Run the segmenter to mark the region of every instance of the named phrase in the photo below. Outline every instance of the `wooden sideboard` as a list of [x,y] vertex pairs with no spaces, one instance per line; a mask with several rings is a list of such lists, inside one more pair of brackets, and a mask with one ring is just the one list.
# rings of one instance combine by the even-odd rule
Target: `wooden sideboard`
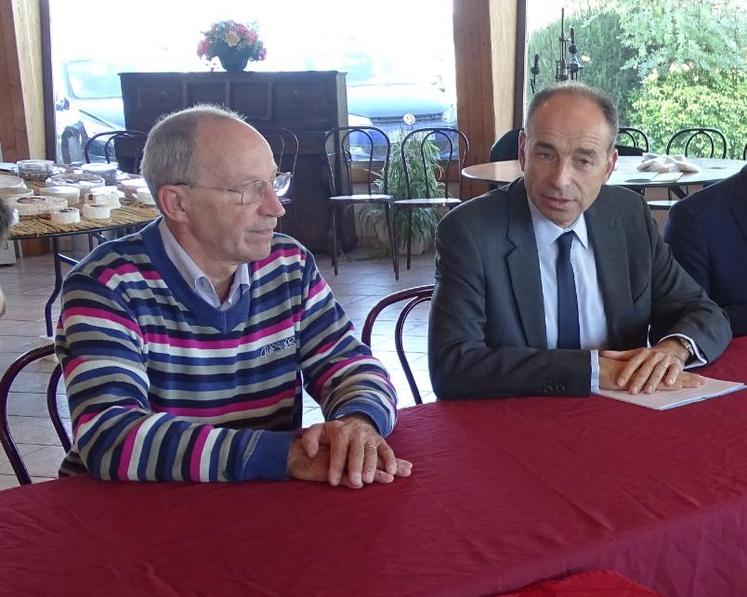
[[[236,73],[214,72],[191,73],[175,72],[120,73],[126,128],[148,132],[161,115],[200,103],[223,105],[243,115],[247,121],[259,128],[270,126],[290,128],[298,137],[300,147],[294,183],[293,202],[282,222],[282,230],[297,238],[314,252],[328,252],[330,247],[329,208],[327,199],[330,193],[323,139],[326,130],[347,124],[347,106],[345,74],[335,71],[305,71],[301,72],[246,72]],[[355,243],[354,227],[350,213],[340,232],[346,248]]]

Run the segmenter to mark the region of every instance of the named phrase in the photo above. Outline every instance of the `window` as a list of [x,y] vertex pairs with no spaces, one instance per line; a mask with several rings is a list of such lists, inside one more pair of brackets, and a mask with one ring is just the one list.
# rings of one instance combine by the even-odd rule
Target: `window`
[[747,0],[704,0],[697,2],[685,0],[527,0],[527,101],[531,96],[531,68],[534,55],[538,53],[540,72],[536,79],[538,90],[555,79],[555,61],[560,59],[561,8],[565,7],[564,33],[567,38],[573,26],[581,70],[580,81],[607,90],[617,102],[621,124],[643,129],[651,140],[653,152],[663,153],[668,139],[677,129],[695,126],[707,126],[721,129],[727,137],[730,157],[739,158],[747,136],[747,122],[744,118],[744,107],[747,103]]
[[[403,127],[402,117],[410,112],[416,119],[414,126],[452,126],[456,125],[454,58],[451,0],[380,0],[364,12],[360,6],[345,0],[310,2],[282,0],[266,3],[247,3],[236,0],[184,1],[177,5],[167,0],[130,0],[126,9],[111,0],[50,0],[50,21],[57,114],[58,139],[68,126],[80,131],[82,140],[96,133],[124,127],[118,71],[205,71],[210,68],[197,57],[196,50],[201,33],[217,20],[232,19],[241,22],[257,21],[267,52],[267,60],[249,64],[253,70],[338,70],[347,72],[349,120],[351,124],[372,124],[394,134]],[[75,161],[75,151],[61,151],[66,161]]]

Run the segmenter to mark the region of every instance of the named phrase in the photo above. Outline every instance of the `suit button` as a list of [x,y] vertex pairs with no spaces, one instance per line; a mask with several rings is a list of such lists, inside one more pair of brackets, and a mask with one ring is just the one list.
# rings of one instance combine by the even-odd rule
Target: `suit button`
[[565,386],[561,384],[559,384],[555,386],[555,390],[557,393],[561,393],[565,392]]
[[546,384],[543,388],[543,392],[546,393],[553,393],[554,389],[554,386],[551,384]]

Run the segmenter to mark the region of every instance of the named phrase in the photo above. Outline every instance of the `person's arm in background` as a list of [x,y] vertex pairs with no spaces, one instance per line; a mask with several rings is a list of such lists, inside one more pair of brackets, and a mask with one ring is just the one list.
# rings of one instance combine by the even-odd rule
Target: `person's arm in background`
[[[697,215],[687,202],[677,202],[670,210],[664,229],[664,239],[671,249],[675,258],[680,264],[707,293],[711,294],[710,263],[707,238]],[[739,336],[747,335],[747,304],[734,304],[732,305],[722,305],[730,320],[733,336]]]

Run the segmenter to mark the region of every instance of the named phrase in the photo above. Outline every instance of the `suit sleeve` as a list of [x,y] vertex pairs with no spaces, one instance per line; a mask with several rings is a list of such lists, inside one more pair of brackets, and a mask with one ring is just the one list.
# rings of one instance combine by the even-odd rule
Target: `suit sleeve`
[[710,293],[709,260],[707,243],[702,227],[694,213],[684,203],[674,204],[670,211],[664,229],[664,239],[671,249],[673,255],[677,261],[707,293]]
[[[670,211],[664,230],[664,239],[670,247],[675,258],[682,266],[709,295],[712,291],[711,286],[708,244],[705,232],[697,216],[686,203],[679,203],[674,205]],[[733,335],[738,336],[747,335],[747,304],[734,304],[732,305],[722,305],[730,320]]]
[[[709,363],[722,354],[732,337],[729,321],[723,310],[709,298],[706,292],[690,274],[675,260],[672,251],[659,234],[656,222],[647,210],[648,228],[653,257],[652,266],[652,311],[650,337],[652,345],[668,334],[681,334],[693,339]],[[696,268],[697,275],[701,275]]]
[[[490,346],[487,341],[486,272],[480,251],[466,225],[458,218],[451,217],[443,219],[436,234],[437,261],[436,266],[436,284],[432,304],[429,328],[429,368],[434,391],[439,398],[443,399],[530,395],[588,395],[590,391],[591,364],[589,351],[569,350],[550,350],[528,347],[517,342],[510,346]],[[505,291],[507,304],[512,300],[507,279]]]

